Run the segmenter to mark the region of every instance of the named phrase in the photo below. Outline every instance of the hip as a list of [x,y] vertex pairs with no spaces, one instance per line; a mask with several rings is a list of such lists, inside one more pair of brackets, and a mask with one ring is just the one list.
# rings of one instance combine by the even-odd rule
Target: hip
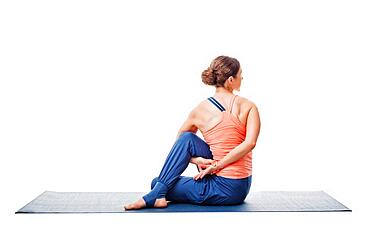
[[214,175],[205,175],[206,180],[204,184],[204,203],[213,204],[238,204],[243,202],[248,194],[249,193],[252,181],[252,175],[245,178],[236,179],[230,178]]

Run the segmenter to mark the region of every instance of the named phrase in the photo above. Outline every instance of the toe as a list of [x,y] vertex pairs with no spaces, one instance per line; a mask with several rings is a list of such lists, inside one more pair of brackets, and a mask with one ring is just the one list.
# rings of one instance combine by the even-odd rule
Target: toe
[[134,204],[126,204],[128,205],[124,205],[125,210],[130,210],[134,208]]

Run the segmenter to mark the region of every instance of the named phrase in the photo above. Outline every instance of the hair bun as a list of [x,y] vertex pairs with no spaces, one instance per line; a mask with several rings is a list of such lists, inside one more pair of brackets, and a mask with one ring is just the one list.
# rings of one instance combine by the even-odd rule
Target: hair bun
[[216,85],[216,77],[215,70],[211,68],[209,68],[203,71],[201,76],[202,78],[203,83],[205,83],[207,85]]
[[240,68],[240,64],[238,60],[234,58],[226,56],[217,56],[211,63],[207,69],[202,72],[201,76],[202,80],[206,85],[210,85],[218,87],[224,87],[225,85],[225,81],[231,76],[235,78]]

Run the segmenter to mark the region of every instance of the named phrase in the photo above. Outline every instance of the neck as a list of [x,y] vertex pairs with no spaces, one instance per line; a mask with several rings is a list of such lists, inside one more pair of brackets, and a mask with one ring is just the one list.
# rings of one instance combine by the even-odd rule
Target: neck
[[231,91],[223,87],[220,87],[216,88],[215,94],[233,94],[233,90],[231,90]]

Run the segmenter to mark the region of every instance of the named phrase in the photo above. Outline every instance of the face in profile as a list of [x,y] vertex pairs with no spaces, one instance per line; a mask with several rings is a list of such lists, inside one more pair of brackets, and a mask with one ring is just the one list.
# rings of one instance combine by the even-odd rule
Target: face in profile
[[242,74],[242,69],[240,68],[236,76],[233,81],[232,88],[235,90],[240,91],[241,81],[243,79]]

